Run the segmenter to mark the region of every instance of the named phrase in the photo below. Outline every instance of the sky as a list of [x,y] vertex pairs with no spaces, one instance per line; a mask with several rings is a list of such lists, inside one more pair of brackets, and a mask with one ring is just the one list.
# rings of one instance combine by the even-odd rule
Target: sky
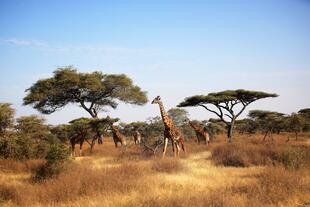
[[[36,0],[0,0],[0,102],[10,102],[16,110],[16,117],[40,113],[29,106],[23,106],[23,98],[26,94],[25,90],[39,79],[51,77],[54,70],[61,66],[73,65],[81,72],[100,71],[111,74],[126,74],[143,90],[148,92],[149,101],[159,94],[162,98],[166,109],[172,108],[189,96],[231,89],[241,89],[256,90],[279,94],[279,97],[259,100],[251,104],[243,114],[244,118],[249,110],[258,109],[277,111],[289,114],[310,106],[310,0],[229,0],[181,1],[163,0],[137,1],[105,0],[101,1],[65,0],[42,1]],[[159,115],[159,107],[148,103],[143,106],[120,104],[117,109],[98,114],[103,118],[108,114],[113,117],[119,117],[123,122],[141,121]],[[90,116],[76,105],[72,104],[63,109],[45,117],[50,124],[66,123],[72,119]],[[192,119],[206,120],[214,116],[202,108],[187,108]]]

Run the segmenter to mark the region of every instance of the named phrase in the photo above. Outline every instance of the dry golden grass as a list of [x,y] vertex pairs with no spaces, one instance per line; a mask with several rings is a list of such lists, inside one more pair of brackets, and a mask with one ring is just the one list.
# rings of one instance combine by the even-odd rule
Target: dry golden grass
[[[310,201],[310,177],[309,168],[303,168],[299,170],[289,170],[281,167],[265,166],[255,166],[251,164],[247,167],[240,168],[236,167],[215,166],[211,160],[211,151],[221,146],[226,146],[226,141],[223,136],[219,136],[210,146],[200,145],[196,143],[186,143],[188,155],[181,154],[181,159],[172,158],[171,148],[167,158],[163,159],[156,157],[146,158],[141,155],[141,149],[137,146],[132,145],[125,151],[121,149],[115,149],[112,141],[108,140],[102,145],[96,147],[93,155],[89,157],[89,152],[85,149],[86,156],[75,158],[57,178],[50,179],[40,183],[32,183],[31,178],[33,170],[39,164],[33,164],[41,161],[32,161],[28,164],[12,161],[0,161],[0,205],[7,206],[109,206],[182,206],[210,206],[216,207],[225,206],[229,207],[250,206],[258,207],[263,206],[301,206]],[[288,143],[285,142],[287,134],[276,136],[273,144],[269,142],[261,143],[262,135],[256,136],[241,135],[236,138],[235,143],[243,148],[253,145],[250,151],[261,150],[262,146],[273,148],[280,148],[285,145],[307,145],[309,137],[307,133],[297,142],[292,140]]]

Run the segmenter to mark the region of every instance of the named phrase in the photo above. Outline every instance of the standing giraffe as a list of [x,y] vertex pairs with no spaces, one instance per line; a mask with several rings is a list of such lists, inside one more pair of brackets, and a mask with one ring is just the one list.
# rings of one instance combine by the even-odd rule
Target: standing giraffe
[[141,133],[136,129],[134,132],[134,141],[136,145],[141,143]]
[[[152,102],[152,104],[158,104],[160,108],[160,112],[162,117],[162,120],[164,124],[165,129],[164,132],[164,144],[163,155],[161,156],[165,157],[165,156],[169,138],[170,139],[172,143],[172,149],[174,153],[174,157],[179,156],[180,147],[179,144],[180,143],[184,152],[186,153],[185,147],[184,144],[184,139],[182,134],[179,129],[175,126],[172,120],[168,115],[165,110],[162,102],[160,96],[157,96]],[[175,149],[176,147],[176,151]]]
[[74,157],[75,157],[75,145],[79,143],[80,147],[79,154],[79,156],[82,156],[82,150],[83,144],[85,140],[85,135],[81,134],[83,135],[80,134],[76,136],[70,138],[71,150],[71,156]]
[[122,146],[126,146],[126,141],[125,136],[121,134],[118,128],[112,124],[111,123],[111,128],[113,136],[113,138],[115,145],[116,149],[118,146],[118,142],[120,142]]
[[198,125],[197,125],[193,122],[188,119],[186,119],[186,120],[189,124],[194,130],[196,134],[198,144],[200,144],[201,141],[205,142],[206,146],[207,145],[211,142],[210,141],[209,133],[202,128]]

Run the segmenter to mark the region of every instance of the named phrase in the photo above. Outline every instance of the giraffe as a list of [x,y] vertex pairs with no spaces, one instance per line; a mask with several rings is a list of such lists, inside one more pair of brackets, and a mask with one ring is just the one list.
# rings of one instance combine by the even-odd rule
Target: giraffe
[[80,146],[79,155],[80,156],[82,156],[82,149],[84,141],[85,141],[84,136],[85,135],[78,135],[70,138],[71,150],[71,156],[74,157],[75,157],[75,146],[78,142]]
[[189,124],[194,130],[196,134],[198,144],[200,144],[201,141],[205,142],[206,146],[207,145],[211,142],[210,141],[209,133],[199,126],[197,125],[193,122],[188,119],[186,120]]
[[[165,157],[168,141],[171,140],[172,144],[172,149],[174,153],[174,157],[179,156],[180,147],[179,144],[181,144],[181,146],[184,152],[186,153],[185,147],[184,144],[184,138],[182,134],[179,129],[175,126],[172,120],[168,115],[165,110],[162,102],[160,96],[157,96],[152,102],[152,104],[158,104],[160,109],[161,117],[162,115],[162,120],[164,124],[165,129],[164,132],[164,147],[162,157]],[[175,149],[176,147],[176,151]]]
[[141,143],[141,133],[136,129],[134,132],[134,141],[136,145]]
[[122,146],[126,146],[127,145],[125,137],[123,134],[121,134],[118,128],[112,124],[111,123],[111,128],[113,136],[113,138],[115,145],[116,149],[118,146],[118,142],[120,142]]

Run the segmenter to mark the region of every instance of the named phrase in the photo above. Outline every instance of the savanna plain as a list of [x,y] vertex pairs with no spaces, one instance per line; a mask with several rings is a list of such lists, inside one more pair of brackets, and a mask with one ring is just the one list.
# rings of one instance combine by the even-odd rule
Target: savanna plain
[[72,158],[66,163],[58,175],[38,182],[34,180],[34,176],[45,161],[41,160],[35,160],[19,161],[7,159],[0,160],[0,206],[10,207],[15,206],[133,206],[191,206],[234,207],[251,206],[255,207],[266,206],[296,206],[305,207],[310,206],[310,133],[301,133],[298,140],[291,139],[288,143],[287,137],[294,136],[288,132],[273,136],[274,140],[263,141],[263,135],[258,133],[254,135],[244,134],[236,134],[232,143],[228,143],[224,134],[217,135],[208,146],[204,144],[199,144],[193,140],[186,141],[187,153],[181,153],[179,158],[174,158],[172,151],[168,146],[167,158],[161,158],[161,150],[154,154],[144,153],[144,146],[136,145],[130,140],[127,148],[115,148],[111,137],[105,137],[103,145],[96,145],[91,155],[88,146],[84,145],[84,156]]

